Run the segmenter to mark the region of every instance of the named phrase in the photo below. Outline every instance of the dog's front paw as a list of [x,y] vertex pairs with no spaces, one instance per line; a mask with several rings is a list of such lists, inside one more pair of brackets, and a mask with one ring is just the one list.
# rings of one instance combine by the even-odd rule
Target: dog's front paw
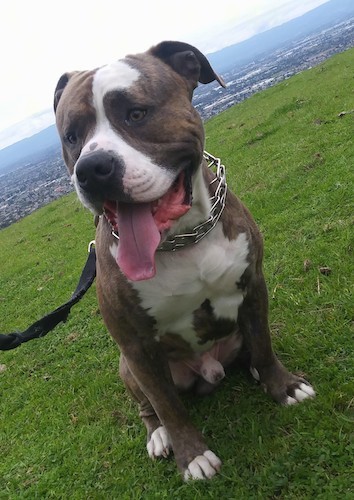
[[302,379],[299,379],[299,381],[293,384],[288,388],[287,393],[287,397],[283,405],[292,405],[302,401],[309,398],[314,398],[316,394],[313,388],[309,383]]
[[208,450],[201,455],[196,456],[189,464],[187,468],[184,473],[184,480],[186,481],[191,480],[210,479],[220,470],[221,466],[221,461],[212,451]]
[[170,438],[164,426],[160,426],[152,433],[149,441],[147,444],[147,450],[150,458],[154,460],[156,458],[161,456],[167,458],[170,452],[171,446]]

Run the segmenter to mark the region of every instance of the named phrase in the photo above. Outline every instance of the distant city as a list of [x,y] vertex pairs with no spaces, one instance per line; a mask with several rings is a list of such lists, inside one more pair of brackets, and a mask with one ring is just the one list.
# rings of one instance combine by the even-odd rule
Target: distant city
[[345,21],[299,40],[287,44],[275,51],[257,59],[239,68],[223,73],[223,77],[227,84],[227,89],[222,89],[218,86],[210,86],[206,89],[203,85],[197,88],[194,98],[194,104],[205,121],[215,115],[244,100],[254,94],[278,83],[302,71],[316,66],[333,55],[344,51],[354,46],[354,18]]
[[61,156],[61,149],[58,147],[53,149],[49,149],[46,153],[31,161],[17,166],[10,172],[0,175],[0,229],[6,227],[29,214],[39,208],[64,195],[70,193],[73,189],[69,176]]
[[[354,17],[336,25],[315,33],[301,40],[287,44],[273,52],[258,58],[243,66],[232,69],[222,74],[227,84],[227,89],[222,89],[216,84],[197,87],[194,98],[194,104],[204,121],[249,97],[254,94],[309,68],[314,67],[336,53],[342,52],[354,46]],[[32,157],[27,161],[16,164],[10,172],[0,173],[0,228],[4,228],[39,208],[73,190],[71,182],[61,157],[60,146],[48,150],[37,157]]]

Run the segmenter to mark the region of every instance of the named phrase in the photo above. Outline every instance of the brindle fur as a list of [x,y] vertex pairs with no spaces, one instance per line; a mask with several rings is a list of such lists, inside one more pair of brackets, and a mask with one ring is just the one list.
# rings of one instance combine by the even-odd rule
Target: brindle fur
[[[172,332],[164,332],[157,341],[156,320],[143,307],[138,293],[122,274],[112,257],[110,248],[114,241],[109,223],[102,216],[98,224],[96,237],[97,259],[97,294],[101,312],[108,329],[121,351],[120,374],[130,392],[140,406],[140,414],[146,426],[149,441],[153,432],[161,425],[166,427],[178,467],[184,472],[190,463],[209,448],[202,435],[192,423],[173,383],[167,358],[175,360],[189,358],[193,353],[188,343]],[[166,42],[141,55],[129,56],[126,61],[149,76],[143,85],[139,80],[129,92],[110,92],[104,98],[105,112],[113,127],[130,145],[143,151],[158,163],[167,164],[174,168],[188,157],[191,162],[192,173],[201,164],[204,142],[203,126],[197,113],[190,104],[191,97],[198,80],[205,83],[217,79],[221,82],[201,53],[195,49],[180,43]],[[304,381],[286,370],[273,352],[268,324],[268,303],[267,290],[262,270],[263,247],[261,235],[250,213],[235,195],[228,192],[221,221],[224,237],[231,241],[236,239],[240,233],[245,233],[249,244],[248,267],[234,289],[243,294],[244,300],[238,311],[237,321],[216,318],[210,300],[204,300],[194,312],[194,327],[201,344],[239,330],[249,353],[251,366],[258,372],[262,386],[279,403],[284,403]],[[64,159],[71,174],[83,147],[95,126],[95,112],[90,99],[94,72],[76,72],[62,77],[57,86],[55,102],[58,128],[62,139]],[[117,115],[125,110],[128,103],[142,97],[156,107],[156,117],[147,128],[129,129],[122,127]],[[74,146],[67,143],[67,136],[72,130],[79,131],[79,141]],[[205,185],[209,185],[211,173],[203,162]],[[194,52],[195,58],[179,55],[187,48]],[[214,188],[209,186],[211,195]]]

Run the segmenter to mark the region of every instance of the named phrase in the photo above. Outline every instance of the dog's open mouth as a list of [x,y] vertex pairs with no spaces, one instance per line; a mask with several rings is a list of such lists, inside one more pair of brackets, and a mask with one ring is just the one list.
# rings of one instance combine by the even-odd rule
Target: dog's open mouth
[[145,280],[154,277],[156,271],[155,266],[155,253],[160,243],[162,234],[170,228],[174,220],[178,219],[186,213],[191,207],[191,184],[189,175],[182,171],[168,191],[160,199],[147,203],[124,203],[109,200],[104,203],[104,213],[111,225],[119,234],[119,242],[116,260],[118,265],[127,278],[133,281]]

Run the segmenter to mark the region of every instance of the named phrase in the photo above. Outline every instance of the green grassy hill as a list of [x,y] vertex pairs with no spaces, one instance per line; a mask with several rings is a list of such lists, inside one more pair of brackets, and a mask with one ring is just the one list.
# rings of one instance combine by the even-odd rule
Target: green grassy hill
[[[186,401],[194,420],[224,464],[221,474],[211,482],[182,484],[173,460],[151,462],[145,450],[145,432],[136,411],[117,376],[118,359],[117,350],[104,327],[97,308],[94,286],[73,310],[68,321],[42,339],[30,342],[13,351],[0,353],[0,499],[40,498],[101,499],[177,498],[182,499],[251,499],[354,498],[353,470],[354,374],[352,318],[353,294],[354,78],[354,50],[350,50],[251,98],[206,123],[207,151],[222,158],[227,168],[229,185],[251,209],[263,232],[265,241],[265,272],[270,294],[270,318],[275,350],[290,370],[304,373],[317,389],[317,398],[295,407],[277,407],[244,372],[230,375],[220,390],[209,398]],[[87,244],[95,235],[91,216],[71,194],[0,232],[0,333],[21,329],[70,298],[86,257]]]

